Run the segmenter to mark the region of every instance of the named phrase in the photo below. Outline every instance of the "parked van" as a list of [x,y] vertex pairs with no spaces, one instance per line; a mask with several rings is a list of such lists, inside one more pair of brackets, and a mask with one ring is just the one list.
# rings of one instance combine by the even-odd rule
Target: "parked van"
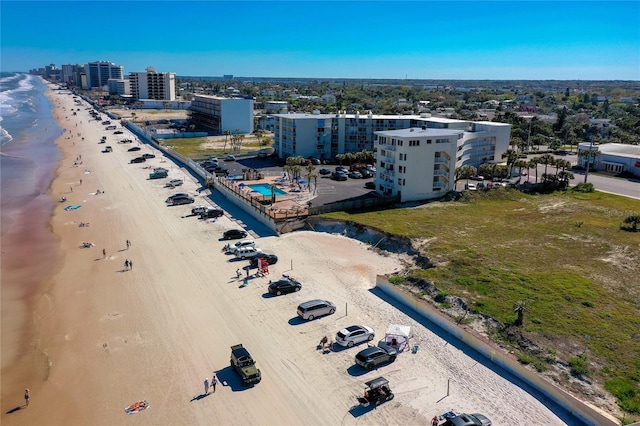
[[333,303],[325,300],[315,299],[301,304],[298,306],[297,311],[298,316],[305,320],[312,320],[318,317],[326,315],[330,315],[334,313],[336,309]]

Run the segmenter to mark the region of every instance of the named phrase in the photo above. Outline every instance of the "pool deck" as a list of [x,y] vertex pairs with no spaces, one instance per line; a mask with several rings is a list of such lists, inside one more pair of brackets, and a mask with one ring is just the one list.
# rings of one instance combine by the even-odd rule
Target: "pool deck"
[[228,185],[233,187],[248,201],[261,201],[270,199],[271,195],[263,195],[252,190],[248,185],[269,184],[267,185],[275,184],[275,186],[288,194],[283,195],[276,195],[276,202],[266,207],[268,214],[277,220],[308,215],[308,202],[316,197],[313,191],[309,192],[309,187],[306,185],[300,185],[296,183],[280,177],[266,176],[265,178],[254,180],[227,180]]

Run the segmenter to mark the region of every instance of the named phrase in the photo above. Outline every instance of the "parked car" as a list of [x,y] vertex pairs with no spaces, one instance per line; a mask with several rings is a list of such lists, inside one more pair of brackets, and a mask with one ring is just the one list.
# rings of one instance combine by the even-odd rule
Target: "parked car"
[[130,160],[130,163],[142,163],[146,161],[147,160],[143,157],[137,157]]
[[354,179],[360,179],[364,176],[359,172],[357,171],[351,171],[353,172],[349,172],[348,177]]
[[128,152],[140,151],[142,149],[139,147],[135,146],[130,148],[129,147]]
[[176,197],[170,200],[169,203],[171,205],[177,205],[190,204],[195,202],[195,199],[189,196],[184,197],[182,196],[180,197]]
[[119,140],[118,143],[123,144],[131,143],[134,141],[130,139],[121,139],[123,140]]
[[244,247],[240,248],[235,251],[235,255],[236,259],[243,259],[241,260],[252,258],[262,253],[262,250],[259,248],[251,246],[247,246],[249,247]]
[[333,172],[331,176],[331,179],[338,181],[344,181],[348,180],[348,178],[346,174],[342,172]]
[[183,180],[179,179],[170,179],[165,185],[165,187],[174,188],[174,187],[183,185]]
[[229,251],[232,253],[236,253],[239,249],[246,247],[255,247],[255,241],[253,240],[248,239],[244,239],[239,241],[234,244],[231,244],[230,247]]
[[319,170],[319,174],[322,175],[328,175],[332,173],[331,170],[330,170],[326,168],[323,168]]
[[222,209],[214,208],[208,208],[200,214],[200,219],[215,218],[220,217],[224,215],[224,211]]
[[250,266],[256,269],[259,265],[259,259],[264,259],[266,260],[268,265],[272,265],[277,263],[278,259],[278,258],[275,254],[271,254],[265,253],[264,252],[260,254],[251,259]]
[[246,231],[237,229],[230,229],[232,230],[228,230],[223,233],[223,239],[227,240],[232,239],[238,239],[245,238],[248,234]]
[[194,215],[199,215],[207,210],[210,207],[204,206],[197,206],[193,208],[192,207],[191,213]]
[[185,193],[175,193],[168,197],[165,202],[167,203],[171,203],[175,198],[185,198],[189,197],[189,195]]
[[379,343],[378,346],[371,346],[361,351],[355,355],[355,363],[368,370],[372,370],[379,365],[394,362],[397,356],[397,350],[391,346],[387,345],[383,343]]
[[364,187],[368,189],[374,189],[376,188],[375,183],[374,181],[369,181],[365,183]]
[[462,413],[464,414],[457,414],[456,416],[447,418],[446,423],[445,421],[444,426],[491,426],[492,422],[487,417],[483,415],[478,413],[470,414]]
[[150,159],[155,158],[155,155],[153,154],[146,153],[141,156],[146,159]]
[[465,185],[465,189],[472,191],[476,191],[477,189],[477,188],[476,184],[472,183],[469,183]]
[[225,157],[225,161],[235,161],[236,159],[234,155],[228,155]]
[[101,152],[105,153],[109,153],[114,151],[113,150],[111,146],[106,146],[104,150]]
[[369,178],[373,177],[373,173],[369,170],[365,168],[361,168],[359,171],[363,178]]
[[335,313],[336,307],[332,302],[326,300],[316,299],[309,301],[305,302],[299,305],[297,309],[297,313],[302,319],[310,321],[321,316],[328,315]]
[[342,166],[336,166],[335,168],[335,172],[341,172],[346,174],[347,172],[348,174],[348,169],[346,167]]
[[113,133],[115,134],[123,134],[124,132],[120,130],[118,130]]
[[373,340],[375,336],[374,330],[367,326],[353,325],[340,330],[336,335],[336,343],[344,347],[352,347],[356,344],[364,342]]
[[318,159],[313,157],[310,157],[309,159],[311,163],[311,164],[316,165],[320,165],[321,163],[322,162]]
[[278,296],[284,294],[295,292],[299,291],[302,287],[301,283],[293,279],[289,278],[284,278],[273,282],[269,280],[268,291],[269,293]]

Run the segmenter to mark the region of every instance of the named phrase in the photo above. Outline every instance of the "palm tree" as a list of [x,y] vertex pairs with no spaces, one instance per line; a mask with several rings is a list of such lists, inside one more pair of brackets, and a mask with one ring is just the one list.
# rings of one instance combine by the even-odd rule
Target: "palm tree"
[[471,176],[475,176],[477,172],[477,170],[475,167],[467,165],[468,166],[463,166],[457,169],[456,172],[456,179],[466,179],[466,183],[468,184],[468,181]]
[[508,150],[507,153],[507,165],[509,173],[508,175],[511,176],[512,174],[512,170],[515,164],[518,160],[518,154],[513,150]]
[[536,178],[535,182],[537,185],[538,181],[538,169],[537,167],[538,163],[538,159],[536,158],[532,158],[529,162],[529,166],[530,168],[534,168],[536,173]]
[[523,159],[518,159],[514,164],[514,166],[518,168],[519,182],[521,179],[522,173],[522,169],[527,167],[527,161]]
[[228,139],[229,135],[231,135],[231,131],[229,130],[224,130],[225,138],[225,142],[224,146],[223,151],[226,151],[226,146]]
[[514,323],[514,325],[518,326],[522,326],[523,325],[524,317],[524,313],[525,313],[527,309],[526,302],[522,301],[516,301],[512,310],[516,313],[517,317]]
[[545,169],[544,174],[547,174],[548,165],[550,164],[554,164],[555,158],[550,154],[546,154],[539,157],[538,158],[538,162],[545,165]]

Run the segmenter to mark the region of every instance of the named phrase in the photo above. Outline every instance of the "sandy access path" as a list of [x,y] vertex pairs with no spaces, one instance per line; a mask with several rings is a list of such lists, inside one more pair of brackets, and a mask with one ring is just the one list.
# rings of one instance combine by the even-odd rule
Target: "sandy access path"
[[[60,239],[61,256],[58,269],[34,317],[40,326],[38,352],[45,356],[33,360],[42,368],[38,383],[31,384],[32,402],[28,409],[2,416],[2,424],[52,424],[77,425],[156,424],[167,425],[202,424],[327,425],[334,424],[427,424],[433,415],[451,410],[484,413],[497,425],[557,425],[565,423],[538,400],[444,340],[372,292],[377,273],[389,273],[402,267],[400,257],[378,255],[359,242],[342,236],[304,232],[258,238],[258,246],[279,256],[280,261],[271,267],[270,278],[252,278],[245,288],[234,272],[249,262],[233,262],[222,251],[221,232],[236,225],[234,219],[227,216],[208,222],[187,216],[194,205],[166,207],[163,200],[172,192],[187,192],[197,198],[196,205],[209,203],[197,182],[160,156],[143,164],[129,164],[130,158],[153,150],[143,145],[141,152],[126,152],[133,145],[115,143],[131,134],[115,135],[90,118],[83,104],[74,118],[61,118],[61,125],[72,130],[73,139],[60,138],[65,157],[52,188],[52,196],[66,195],[69,201],[56,207],[51,226]],[[355,323],[373,327],[381,339],[390,322],[411,325],[414,342],[422,346],[418,354],[402,353],[396,362],[367,373],[354,366],[353,357],[363,346],[323,354],[315,348],[324,334],[332,338],[339,329]],[[382,375],[390,380],[396,399],[358,417],[349,413],[366,381]],[[256,359],[263,376],[261,384],[245,390],[229,367],[230,346],[242,342]],[[326,298],[338,305],[336,314],[304,324],[295,317],[298,303],[315,298]],[[301,292],[279,297],[265,296],[268,279],[279,278],[283,272],[298,278],[304,286]],[[150,165],[171,168],[169,178],[186,178],[184,185],[175,190],[164,188],[165,180],[147,180]],[[51,95],[63,117],[75,106],[70,94],[56,93]],[[201,397],[204,377],[210,378],[215,370],[220,381],[216,393]],[[127,417],[123,408],[145,398],[151,406],[146,411]],[[114,151],[107,154],[99,152],[105,145],[96,144],[104,134]],[[95,248],[79,249],[81,241],[94,242]],[[63,211],[64,205],[81,204],[79,210]],[[124,269],[125,258],[135,263],[131,271]],[[451,393],[446,397],[447,379],[451,379]],[[21,403],[21,389],[16,390],[16,404]],[[72,165],[80,154],[82,165]],[[78,222],[90,223],[81,229]]]

